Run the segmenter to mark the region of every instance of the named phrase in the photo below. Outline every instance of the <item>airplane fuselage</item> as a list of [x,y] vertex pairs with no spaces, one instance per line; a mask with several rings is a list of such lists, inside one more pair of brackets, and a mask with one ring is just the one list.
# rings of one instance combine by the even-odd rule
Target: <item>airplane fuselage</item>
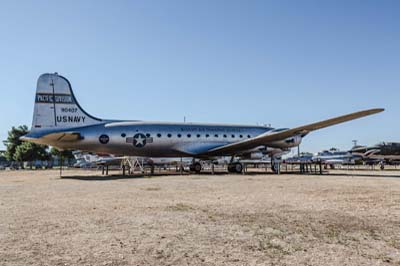
[[[126,122],[114,122],[110,123],[77,128],[70,131],[80,133],[80,140],[72,142],[61,142],[55,143],[52,145],[65,149],[74,149],[102,153],[117,154],[135,156],[158,157],[173,157],[186,156],[190,157],[203,151],[222,146],[254,137],[266,132],[275,131],[272,127],[256,126],[230,125],[207,124],[177,123]],[[290,138],[290,139],[269,144],[268,147],[279,148],[288,148],[296,146],[300,143],[301,138]]]

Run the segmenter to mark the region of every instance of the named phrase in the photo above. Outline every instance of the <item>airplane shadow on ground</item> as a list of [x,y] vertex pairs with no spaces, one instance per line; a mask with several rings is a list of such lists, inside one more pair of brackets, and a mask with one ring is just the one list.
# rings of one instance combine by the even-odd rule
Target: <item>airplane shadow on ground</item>
[[[170,176],[183,176],[190,177],[197,176],[195,177],[208,176],[221,176],[226,175],[249,176],[254,176],[265,175],[280,176],[276,174],[271,172],[248,172],[244,174],[240,174],[224,172],[216,172],[213,174],[210,172],[203,172],[199,174],[184,172],[183,174],[177,173],[156,173],[152,175],[147,174],[143,175],[139,174],[131,175],[124,175],[120,174],[114,175],[109,175],[87,176],[83,175],[63,176],[59,179],[66,179],[88,181],[107,181],[129,179],[133,179],[154,178]],[[364,177],[387,178],[400,178],[400,174],[398,175],[382,175],[378,174],[374,175],[373,174],[351,173],[330,173],[324,171],[322,175],[318,173],[311,173],[289,172],[281,172],[281,175],[288,175],[311,176],[332,176],[355,177]]]
[[332,176],[338,176],[355,177],[366,177],[383,178],[400,178],[400,175],[382,175],[378,174],[374,175],[370,174],[350,173],[327,173],[323,175]]
[[[131,179],[156,178],[160,177],[173,176],[180,176],[205,175],[209,175],[212,173],[206,173],[194,174],[186,172],[182,173],[184,174],[176,173],[156,173],[152,175],[148,174],[142,174],[124,175],[120,174],[100,175],[75,175],[71,176],[65,175],[66,176],[61,176],[60,179],[71,179],[75,180],[92,181],[107,181],[112,180]],[[223,175],[228,173],[215,173],[215,175]]]
[[[156,173],[152,175],[148,174],[143,175],[139,174],[129,175],[124,175],[120,174],[114,175],[90,175],[86,176],[86,175],[61,176],[60,179],[82,180],[83,181],[109,181],[113,180],[132,179],[154,178],[170,176],[184,176],[188,177],[197,176],[201,177],[202,176],[207,176],[214,175],[212,176],[233,175],[226,172],[216,172],[213,174],[210,172],[203,172],[199,174],[185,172],[181,174],[179,173]],[[259,172],[257,173],[246,173],[245,175],[249,176],[254,175],[258,175],[273,174],[271,173],[265,173]],[[233,174],[240,176],[244,174]]]
[[109,175],[107,176],[61,176],[60,179],[69,179],[73,180],[90,181],[110,181],[115,180],[130,179],[145,178],[148,176],[141,176],[125,175],[127,176],[119,175]]

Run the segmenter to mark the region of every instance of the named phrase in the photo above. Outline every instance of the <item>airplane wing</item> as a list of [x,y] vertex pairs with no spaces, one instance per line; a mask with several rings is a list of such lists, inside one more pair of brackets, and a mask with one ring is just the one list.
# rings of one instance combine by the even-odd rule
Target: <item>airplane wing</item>
[[267,132],[252,138],[219,147],[214,148],[209,150],[201,155],[207,155],[230,154],[234,154],[240,151],[251,149],[261,145],[267,145],[272,142],[276,141],[283,140],[290,137],[301,135],[302,137],[313,131],[327,127],[367,116],[378,113],[384,111],[384,109],[371,109],[353,113],[314,123],[303,126],[298,127],[277,132]]
[[355,146],[357,147],[353,147],[350,151],[350,153],[354,153],[361,154],[365,153],[368,149],[368,147],[366,146]]

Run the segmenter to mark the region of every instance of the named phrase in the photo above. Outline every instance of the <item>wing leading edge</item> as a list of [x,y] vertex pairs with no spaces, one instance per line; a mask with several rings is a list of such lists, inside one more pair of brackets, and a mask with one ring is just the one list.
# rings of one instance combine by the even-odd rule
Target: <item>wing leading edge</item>
[[287,138],[299,135],[304,136],[313,131],[349,121],[382,112],[385,110],[381,108],[371,109],[357,112],[341,116],[318,122],[282,131],[276,132],[267,132],[258,136],[238,142],[232,143],[224,146],[211,149],[201,155],[234,154],[239,151],[251,149],[261,145],[266,145],[269,143],[276,141],[283,140]]

